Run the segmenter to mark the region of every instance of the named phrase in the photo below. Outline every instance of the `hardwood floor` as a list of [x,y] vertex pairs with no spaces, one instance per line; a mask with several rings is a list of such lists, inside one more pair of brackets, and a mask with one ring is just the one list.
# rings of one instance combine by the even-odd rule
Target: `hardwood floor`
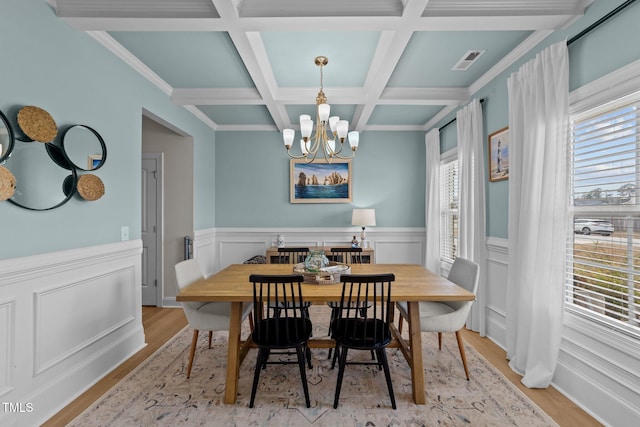
[[561,427],[580,427],[603,426],[596,420],[553,387],[549,387],[545,389],[530,389],[524,386],[520,381],[520,376],[511,370],[508,364],[505,351],[486,337],[480,337],[478,333],[465,330],[463,330],[463,336],[465,341],[473,346],[476,350],[543,410],[557,422]]
[[[115,385],[131,371],[172,337],[187,325],[186,319],[181,309],[171,308],[143,307],[142,311],[143,325],[147,342],[147,346],[123,363],[42,425],[47,427],[64,426],[87,408],[101,396]],[[520,384],[520,377],[509,368],[506,358],[506,353],[489,339],[480,337],[476,332],[463,331],[464,340],[475,348],[493,365],[499,370],[525,394],[529,397],[561,426],[566,427],[578,427],[601,426],[598,422],[555,389],[551,387],[544,389],[529,389]]]

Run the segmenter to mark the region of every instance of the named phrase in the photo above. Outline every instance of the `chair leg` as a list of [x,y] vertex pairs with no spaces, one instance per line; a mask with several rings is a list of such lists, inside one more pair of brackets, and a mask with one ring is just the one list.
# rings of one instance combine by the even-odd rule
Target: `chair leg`
[[469,370],[468,369],[465,351],[464,349],[462,337],[460,333],[460,331],[456,331],[456,336],[464,368],[467,380],[470,380]]
[[309,347],[306,343],[305,346],[305,351],[307,359],[309,369],[312,369],[311,354],[311,352]]
[[442,346],[442,333],[440,332],[438,332],[438,340],[439,350],[441,350]]
[[298,355],[298,361],[303,388],[305,399],[306,407],[310,409],[310,403],[308,387],[306,374],[305,367],[305,357],[303,347],[304,345],[296,347],[297,357]]
[[384,369],[385,376],[388,388],[389,394],[393,410],[397,409],[393,390],[388,362],[386,355],[386,351],[384,347],[376,350],[377,356],[378,356],[378,360],[381,364]]
[[336,390],[334,400],[334,409],[337,409],[340,395],[341,385],[343,380],[344,372],[346,364],[348,348],[343,346],[340,350],[336,347],[336,354],[340,352],[339,371],[337,379]]
[[[303,306],[301,311],[302,317],[307,319],[311,319],[310,314],[308,307],[309,306]],[[314,336],[313,335],[313,332],[311,332],[310,337]]]
[[251,395],[249,407],[253,409],[258,384],[259,382],[260,372],[268,357],[267,350],[262,348],[260,348],[258,352],[254,374],[254,378],[253,382]]
[[332,370],[335,368],[336,360],[337,362],[340,355],[340,350],[338,346],[336,344],[334,355],[333,355],[331,368]]
[[212,337],[213,332],[211,331],[209,331],[208,342],[208,348],[211,349]]
[[[337,307],[332,307],[331,309],[331,313],[328,331],[328,334],[330,337],[331,333],[331,329],[335,319],[337,319],[338,315],[338,312],[339,308]],[[331,348],[330,347],[328,355],[328,359],[332,359],[332,353],[333,349]]]
[[189,380],[191,371],[194,358],[197,341],[199,332],[197,329],[194,329],[190,351],[190,356],[187,369],[187,380],[188,378]]

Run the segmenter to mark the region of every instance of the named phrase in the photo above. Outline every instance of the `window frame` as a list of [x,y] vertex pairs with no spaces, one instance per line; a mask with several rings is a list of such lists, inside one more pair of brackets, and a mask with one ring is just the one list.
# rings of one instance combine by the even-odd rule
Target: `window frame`
[[[572,128],[570,132],[569,148],[567,153],[568,171],[569,204],[567,224],[567,252],[566,261],[567,275],[564,285],[564,302],[565,312],[582,318],[590,325],[597,325],[634,338],[640,339],[640,320],[636,320],[626,323],[605,313],[600,313],[596,310],[576,304],[569,299],[575,294],[574,277],[573,273],[575,228],[574,223],[575,219],[590,217],[597,218],[608,218],[621,220],[632,215],[640,219],[640,204],[629,205],[615,204],[607,206],[578,206],[574,203],[573,172],[573,149],[574,145]],[[627,85],[620,85],[626,87],[626,90],[619,86],[612,90],[602,90],[580,98],[571,100],[570,107],[570,124],[607,114],[632,102],[640,104],[640,91]],[[635,183],[637,189],[640,182],[640,153],[635,154]],[[636,126],[635,135],[635,144],[640,148],[640,126]],[[640,108],[634,114],[640,123]],[[640,239],[633,239],[630,234],[626,240],[632,242]],[[634,269],[628,270],[640,273],[640,268]],[[607,263],[598,264],[606,269]],[[584,266],[584,260],[578,264]],[[632,312],[638,313],[637,309]]]
[[[459,239],[459,235],[455,234],[455,242],[454,255],[453,259],[449,259],[444,256],[444,241],[446,233],[444,225],[445,222],[444,217],[445,213],[443,209],[444,198],[442,192],[446,184],[442,180],[442,175],[440,175],[440,200],[439,213],[440,225],[439,248],[440,263],[442,271],[447,272],[449,271],[457,254],[457,250]],[[440,158],[439,167],[441,172],[443,167],[453,162],[459,162],[457,148],[453,148],[441,154]],[[459,200],[458,202],[458,209],[454,212],[454,216],[457,212],[458,222],[459,220]],[[458,181],[459,179],[459,171],[458,173]],[[451,212],[455,210],[447,210]],[[458,190],[459,188],[459,181],[458,183]]]

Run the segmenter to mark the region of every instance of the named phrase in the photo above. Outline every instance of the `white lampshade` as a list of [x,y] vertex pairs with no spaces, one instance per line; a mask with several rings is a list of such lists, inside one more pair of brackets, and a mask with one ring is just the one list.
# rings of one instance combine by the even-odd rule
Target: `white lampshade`
[[351,147],[354,152],[358,147],[359,141],[359,132],[357,131],[352,131],[348,133],[348,140]]
[[330,109],[330,105],[328,104],[319,104],[318,107],[318,115],[321,122],[325,122],[329,119]]
[[284,129],[283,132],[283,141],[288,150],[292,145],[295,133],[296,132],[292,129]]
[[327,140],[327,144],[328,146],[327,150],[327,154],[334,154],[335,152],[335,140]]
[[336,127],[337,127],[337,133],[342,142],[347,135],[348,131],[348,121],[344,120],[339,120]]
[[361,227],[370,226],[376,226],[375,209],[353,209],[352,216],[352,225],[363,226]]
[[300,123],[301,133],[303,138],[309,138],[311,135],[313,127],[313,122],[310,117],[309,115],[301,115],[300,118]]
[[337,124],[340,119],[340,117],[338,116],[333,116],[329,117],[329,125],[332,133],[335,135],[337,131]]

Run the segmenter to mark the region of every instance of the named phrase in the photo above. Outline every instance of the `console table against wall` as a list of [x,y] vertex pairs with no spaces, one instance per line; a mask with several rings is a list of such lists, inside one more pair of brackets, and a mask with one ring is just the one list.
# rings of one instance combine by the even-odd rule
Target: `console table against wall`
[[[348,246],[326,246],[324,247],[309,247],[310,250],[324,250],[325,256],[331,261],[340,262],[344,262],[339,258],[343,256],[339,253],[333,254],[331,253],[331,249],[335,247],[348,248]],[[279,260],[278,247],[271,247],[266,250],[266,264],[277,264]],[[368,263],[375,264],[375,254],[373,248],[362,248],[362,263]]]

